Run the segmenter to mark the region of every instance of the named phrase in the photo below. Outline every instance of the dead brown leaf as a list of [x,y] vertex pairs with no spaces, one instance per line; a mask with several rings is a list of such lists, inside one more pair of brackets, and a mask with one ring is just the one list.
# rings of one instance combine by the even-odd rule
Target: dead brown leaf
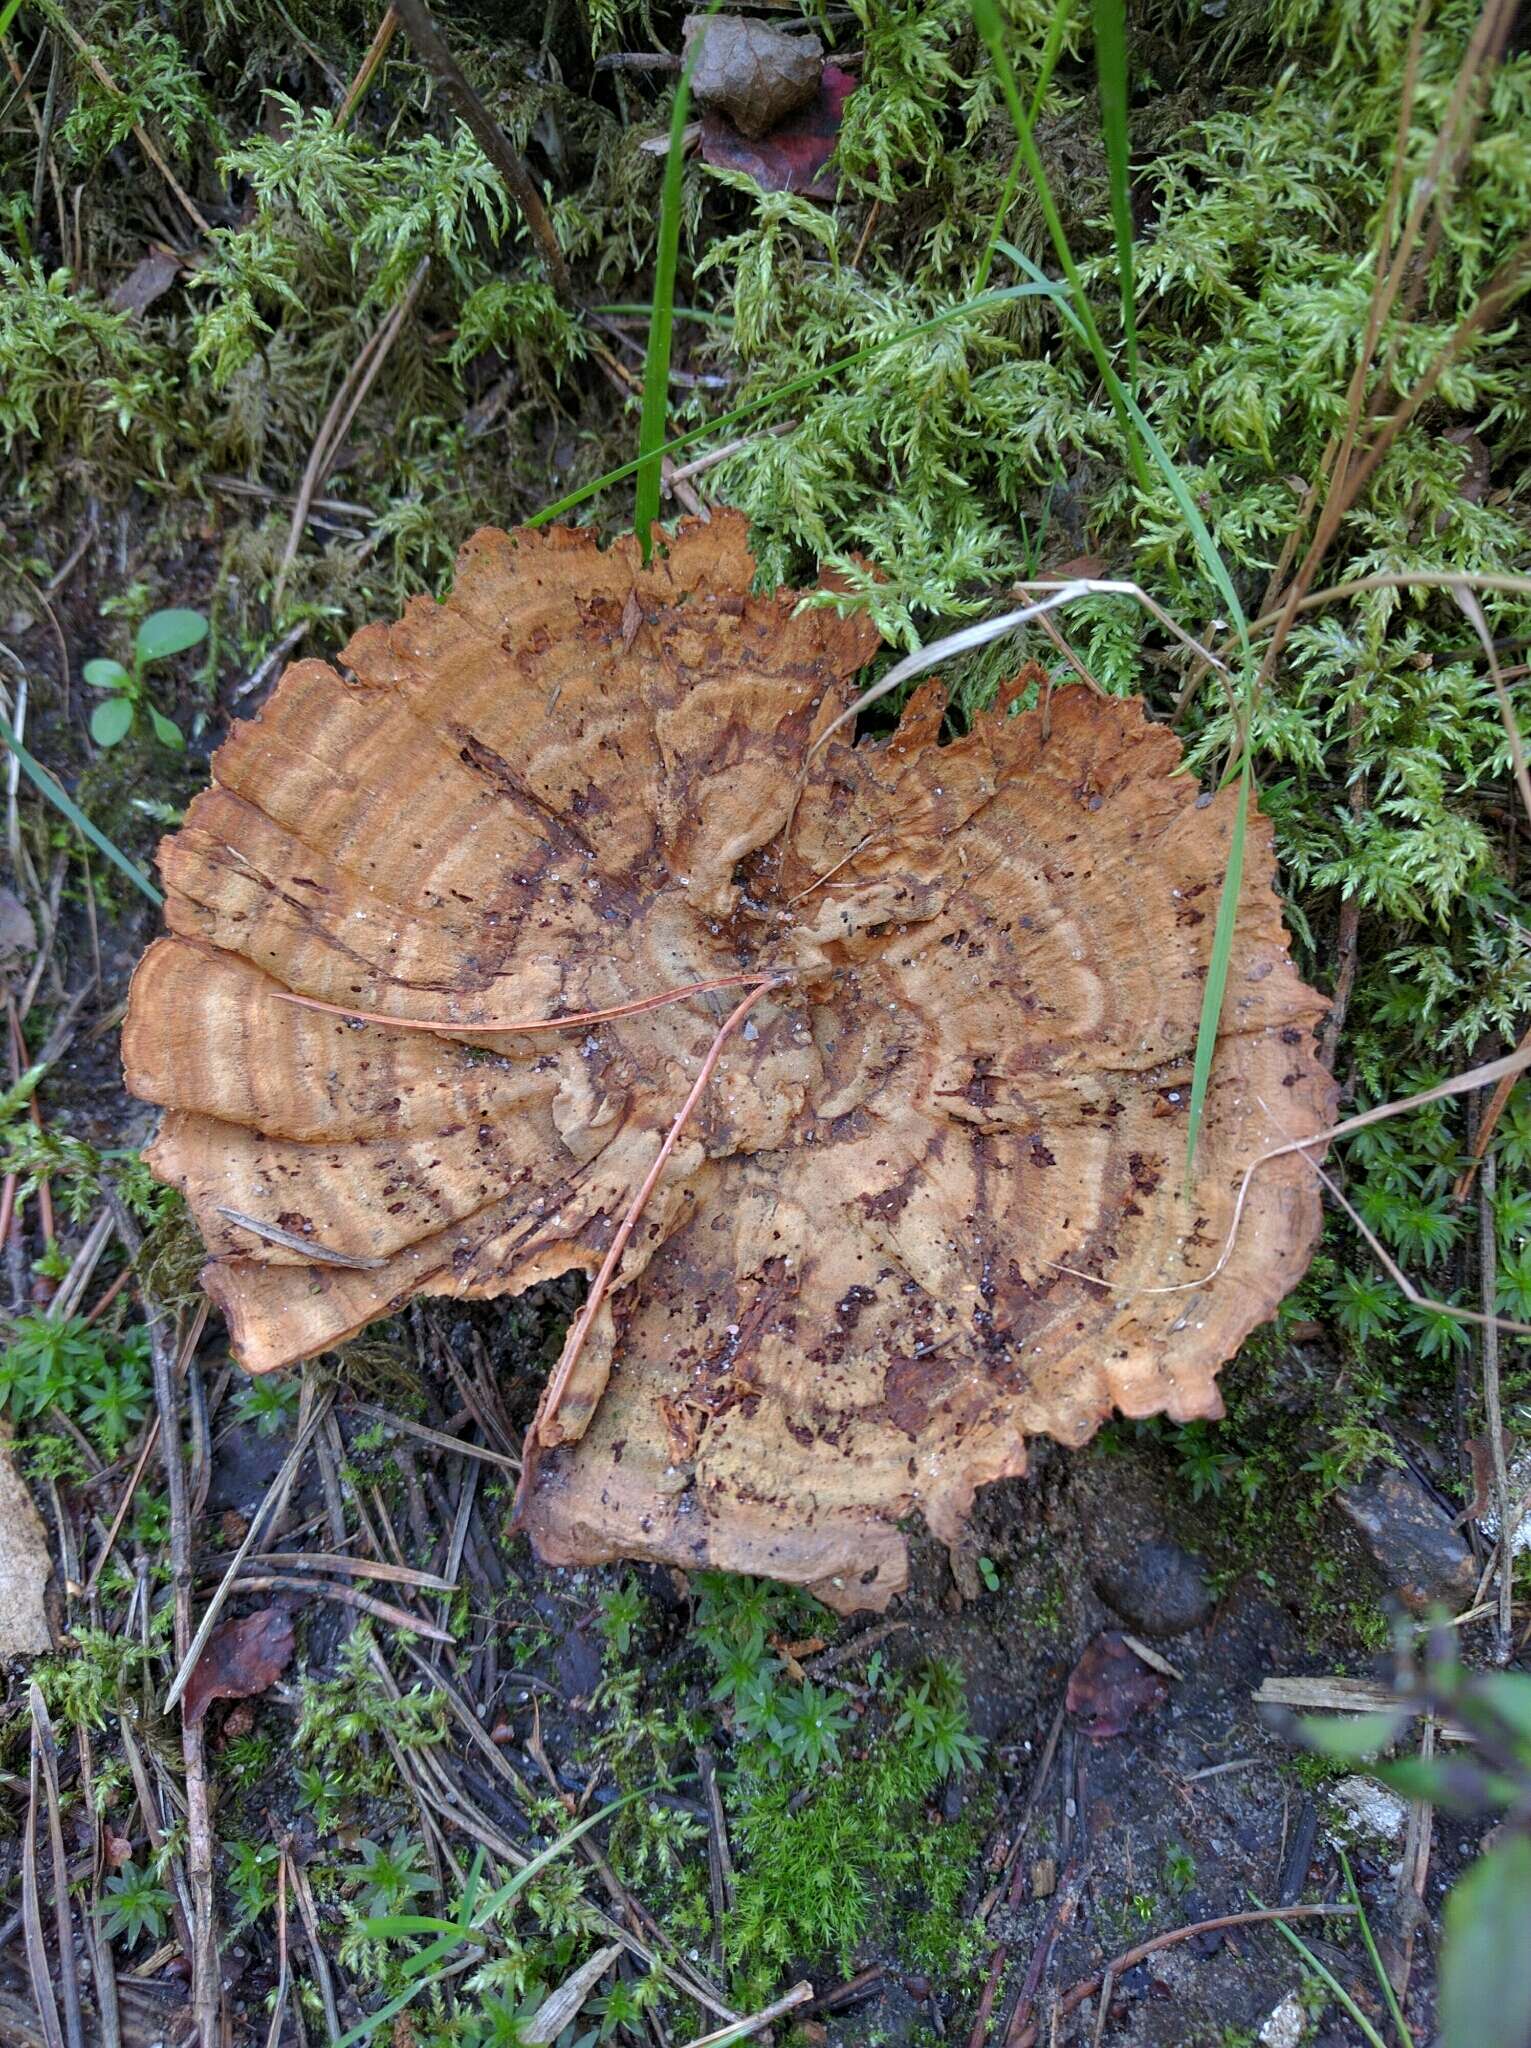
[[173,251],[161,245],[155,245],[112,292],[109,302],[112,309],[119,312],[143,312],[171,289],[180,273],[183,261]]
[[1118,1632],[1108,1631],[1096,1637],[1081,1656],[1068,1680],[1066,1705],[1084,1735],[1098,1742],[1124,1733],[1134,1720],[1161,1704],[1169,1691],[1165,1678],[1144,1663]]
[[701,107],[723,117],[747,137],[758,141],[817,95],[823,66],[822,46],[812,34],[790,34],[756,21],[722,15],[691,15],[682,29],[687,50],[700,39],[692,64],[691,91]]
[[284,1608],[271,1606],[219,1625],[212,1633],[187,1682],[183,1696],[184,1719],[191,1725],[201,1722],[213,1701],[222,1699],[242,1700],[265,1692],[286,1667],[294,1651],[294,1634],[291,1614]]
[[[160,850],[170,929],[139,965],[123,1040],[130,1086],[167,1109],[150,1163],[188,1198],[212,1256],[204,1277],[246,1366],[263,1371],[321,1352],[418,1295],[497,1296],[603,1265],[642,1182],[655,1178],[583,1340],[527,1443],[520,1518],[550,1562],[630,1557],[803,1581],[841,1610],[882,1606],[907,1574],[899,1518],[915,1510],[955,1544],[978,1485],[1024,1469],[1028,1436],[1082,1444],[1109,1413],[1217,1416],[1216,1370],[1302,1274],[1321,1222],[1316,1180],[1296,1155],[1261,1167],[1227,1265],[1198,1289],[1219,1255],[1249,1161],[1330,1121],[1334,1087],[1312,1047],[1323,1004],[1290,965],[1267,822],[1252,811],[1229,986],[1191,1200],[1180,1195],[1192,1055],[1236,793],[1199,798],[1174,737],[1133,703],[1056,689],[1049,720],[1007,713],[1032,671],[949,745],[940,684],[923,684],[889,739],[815,743],[848,704],[877,637],[865,619],[754,591],[743,520],[720,510],[708,527],[687,522],[645,568],[632,541],[601,550],[587,531],[481,532],[464,551],[453,596],[356,634],[337,668],[303,660],[216,754],[215,781]],[[661,1167],[659,1149],[711,1057],[717,1064]],[[287,992],[386,1022],[295,1007]],[[313,1241],[349,1256],[349,1268],[304,1256]]]

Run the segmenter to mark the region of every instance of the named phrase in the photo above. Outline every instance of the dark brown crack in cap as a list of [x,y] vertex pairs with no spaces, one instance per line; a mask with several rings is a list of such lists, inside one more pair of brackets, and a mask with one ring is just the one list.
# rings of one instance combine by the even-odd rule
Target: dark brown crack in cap
[[[1317,1187],[1300,1157],[1274,1159],[1253,1178],[1230,1256],[1211,1281],[1246,1167],[1271,1146],[1326,1126],[1335,1092],[1312,1047],[1323,1004],[1289,962],[1268,823],[1252,811],[1232,966],[1191,1194],[1182,1192],[1192,1055],[1238,792],[1200,798],[1173,735],[1128,702],[1062,689],[1042,715],[1009,715],[1026,675],[963,738],[942,745],[943,693],[926,683],[889,740],[817,746],[878,642],[869,623],[787,591],[755,596],[743,519],[685,525],[650,565],[581,531],[480,532],[464,550],[453,596],[356,634],[337,667],[302,660],[216,754],[214,781],[160,851],[169,928],[137,969],[123,1042],[129,1088],[167,1111],[149,1163],[185,1194],[212,1255],[204,1276],[245,1366],[261,1373],[319,1353],[420,1295],[502,1296],[571,1270],[595,1274],[710,1051],[717,1064],[673,1146],[560,1389],[529,1439],[520,1514],[544,1559],[572,1564],[627,1556],[801,1581],[840,1610],[881,1606],[906,1580],[903,1515],[955,1542],[978,1485],[1024,1470],[1028,1436],[1081,1445],[1109,1413],[1217,1416],[1216,1371],[1301,1276],[1320,1228]],[[575,1028],[495,1029],[615,1009],[703,981],[725,986]],[[279,1001],[282,993],[457,1030],[403,1030]],[[718,1026],[743,994],[756,1000],[719,1053]]]

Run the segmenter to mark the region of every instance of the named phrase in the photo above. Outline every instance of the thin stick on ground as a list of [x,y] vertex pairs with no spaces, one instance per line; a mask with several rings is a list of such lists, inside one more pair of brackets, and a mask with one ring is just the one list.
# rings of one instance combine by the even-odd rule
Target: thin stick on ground
[[21,1918],[34,2007],[45,2048],[64,2048],[64,2037],[59,2020],[52,1975],[43,1931],[40,1890],[38,1880],[37,1831],[41,1797],[41,1755],[37,1731],[34,1723],[31,1748],[28,1807],[21,1849]]
[[[1401,1929],[1391,1980],[1399,2004],[1406,2001],[1416,1937],[1421,1924],[1428,1921],[1425,1899],[1432,1845],[1434,1808],[1430,1801],[1412,1801],[1397,1887],[1398,1911]],[[1434,1757],[1437,1723],[1428,1713],[1422,1722],[1419,1757],[1427,1763]]]
[[261,1539],[287,1497],[316,1431],[320,1427],[333,1399],[333,1390],[325,1389],[316,1401],[310,1415],[283,1464],[270,1485],[195,1632],[182,1649],[178,1635],[179,1666],[165,1699],[163,1709],[168,1714],[179,1702],[218,1617],[233,1590],[246,1561]]
[[529,172],[451,54],[424,0],[395,0],[395,10],[423,62],[436,74],[457,111],[500,176],[522,214],[537,245],[550,283],[559,299],[567,305],[574,304],[573,284],[550,218]]
[[[194,1581],[187,1477],[181,1447],[177,1343],[170,1316],[141,1277],[142,1235],[115,1188],[105,1182],[102,1189],[127,1258],[140,1272],[140,1296],[149,1333],[154,1395],[170,1513],[170,1556],[174,1602],[175,1646],[182,1654],[188,1642]],[[182,1739],[186,1808],[186,1870],[192,1905],[191,1996],[193,2031],[200,2048],[220,2048],[223,2011],[222,1982],[213,1880],[214,1841],[202,1726],[182,1716]]]
[[[1354,1917],[1355,1908],[1347,1902],[1257,1909],[1218,1916],[1184,1926],[1151,1939],[1117,1957],[1099,1973],[1080,1981],[1060,1996],[1057,2008],[1060,2017],[1066,2016],[1098,1991],[1108,1973],[1117,1979],[1152,1954],[1203,1935],[1231,1928],[1305,1918]],[[1007,2039],[1006,2048],[1036,2048],[1039,2038],[1039,2025],[1032,2022]]]
[[751,2037],[812,1998],[813,1990],[812,1984],[805,1980],[795,1985],[782,1997],[757,2013],[694,2040],[687,2048],[727,2048],[729,2044]]
[[1513,1546],[1514,1526],[1505,1453],[1500,1381],[1499,1330],[1497,1319],[1497,1222],[1494,1206],[1496,1155],[1489,1150],[1483,1159],[1479,1185],[1479,1246],[1480,1298],[1483,1310],[1481,1349],[1484,1411],[1492,1472],[1500,1557],[1497,1624],[1495,1634],[1495,1662],[1507,1664],[1512,1649]]
[[348,123],[360,101],[369,88],[395,36],[399,23],[398,9],[390,3],[383,13],[373,40],[348,88],[344,99],[335,116],[336,128],[342,128]]
[[338,388],[316,436],[300,485],[285,546],[273,587],[271,610],[276,613],[305,531],[312,502],[335,461],[359,409],[388,356],[418,298],[429,270],[430,256],[421,259],[401,300],[393,307],[364,346]]
[[[105,1932],[101,1901],[102,1858],[98,1852],[90,1857],[88,1874],[89,1892],[83,1908],[85,1943],[93,1981],[95,2002],[101,2033],[101,2048],[122,2048],[121,2014],[117,1990],[115,1962],[111,1941]],[[91,1735],[88,1725],[76,1724],[79,1784],[86,1813],[94,1814],[101,1810],[97,1807]]]
[[[158,1441],[160,1424],[157,1414],[150,1422],[143,1446],[95,1562],[85,1584],[83,1597],[88,1601],[94,1597],[102,1571],[111,1554],[149,1459]],[[200,1339],[212,1306],[205,1298],[200,1304],[182,1349],[181,1364],[191,1355]],[[131,1278],[133,1270],[131,1264],[125,1268],[123,1278]]]
[[74,1928],[62,1827],[57,1752],[51,1721],[41,1690],[34,1682],[28,1689],[34,1756],[40,1768],[45,1791],[58,1959],[58,1979],[63,2002],[65,2037],[69,2048],[84,2048]]
[[[199,233],[211,240],[213,229],[194,201],[182,186],[162,154],[139,122],[135,119],[130,122],[130,131],[142,152],[163,179]],[[93,51],[79,35],[61,8],[49,6],[44,10],[51,24],[61,30],[70,42],[77,56],[85,62],[100,85],[114,100],[123,101],[127,97]]]
[[445,1034],[462,1033],[496,1035],[577,1028],[648,1012],[704,994],[738,986],[759,985],[786,978],[776,971],[744,971],[682,985],[667,991],[600,1009],[559,1016],[502,1021],[470,1022],[448,1019],[404,1019],[380,1012],[344,1007],[286,991],[276,991],[276,1000],[350,1020],[386,1026],[394,1029]]
[[518,1474],[522,1466],[521,1459],[480,1444],[436,1430],[411,1418],[365,1402],[350,1403],[346,1412],[358,1414],[455,1455],[491,1464]]
[[279,1850],[276,1916],[278,1953],[278,1979],[273,1996],[271,2018],[266,2037],[266,2048],[278,2048],[288,2000],[290,1980],[288,1948],[288,1901],[290,1860],[286,1848]]
[[302,1591],[357,1610],[397,1628],[446,1645],[453,1644],[457,1638],[419,1615],[361,1592],[357,1588],[335,1581],[308,1577],[294,1573],[242,1573],[233,1587],[234,1591],[264,1591],[275,1590]]

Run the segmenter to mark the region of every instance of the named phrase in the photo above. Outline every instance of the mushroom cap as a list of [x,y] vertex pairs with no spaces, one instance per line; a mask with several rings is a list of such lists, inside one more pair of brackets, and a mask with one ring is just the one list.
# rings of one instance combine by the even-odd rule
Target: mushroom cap
[[[819,744],[877,642],[869,623],[787,591],[755,596],[743,519],[715,512],[641,566],[634,542],[601,551],[586,531],[479,532],[463,551],[452,596],[356,634],[336,666],[301,660],[215,754],[213,782],[160,850],[169,928],[137,968],[122,1042],[129,1089],[166,1110],[148,1163],[185,1194],[212,1256],[203,1278],[252,1372],[316,1355],[420,1295],[502,1296],[571,1270],[594,1274],[739,991],[737,987],[574,1029],[495,1032],[496,1024],[604,1010],[706,979],[780,971],[726,1047],[629,1240],[559,1405],[530,1435],[520,1514],[543,1558],[568,1564],[628,1556],[800,1581],[842,1610],[881,1606],[906,1580],[904,1514],[955,1543],[979,1485],[1024,1470],[1029,1436],[1082,1445],[1108,1414],[1217,1417],[1216,1372],[1302,1275],[1322,1223],[1315,1180],[1298,1156],[1270,1160],[1251,1181],[1230,1256],[1212,1278],[1247,1166],[1268,1148],[1327,1126],[1335,1093],[1312,1040],[1325,1006],[1290,964],[1268,824],[1252,806],[1231,968],[1191,1192],[1183,1188],[1192,1055],[1238,791],[1199,795],[1174,736],[1133,702],[1063,688],[1043,710],[1013,715],[1026,674],[961,738],[942,745],[943,692],[925,683],[889,739]],[[331,1015],[277,999],[283,991],[403,1021],[452,1020],[450,1036]]]

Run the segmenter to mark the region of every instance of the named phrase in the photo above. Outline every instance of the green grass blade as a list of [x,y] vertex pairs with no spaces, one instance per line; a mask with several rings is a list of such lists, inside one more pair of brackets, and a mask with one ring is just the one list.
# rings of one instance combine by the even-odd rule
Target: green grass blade
[[[971,0],[971,9],[980,34],[990,52],[1017,135],[1019,148],[1032,181],[1054,249],[1072,294],[1073,306],[1090,350],[1103,376],[1111,383],[1111,362],[1076,266],[1044,166],[1033,137],[1030,119],[1025,111],[1006,48],[1004,26],[994,0]],[[1112,398],[1138,483],[1145,491],[1149,488],[1145,460],[1130,419],[1117,396],[1121,380],[1116,380]]]
[[16,15],[20,11],[21,0],[5,0],[5,4],[0,9],[0,35],[4,35],[10,27]]
[[[958,302],[926,320],[868,344],[834,362],[792,377],[773,389],[663,443],[656,452],[660,456],[673,455],[842,374],[888,350],[943,327],[954,320],[1027,297],[1059,298],[1061,287],[1045,279],[995,290]],[[526,523],[535,528],[566,514],[600,492],[634,476],[643,458],[637,458],[600,476],[535,513]]]
[[1242,884],[1248,809],[1252,794],[1252,766],[1246,749],[1237,784],[1237,805],[1226,868],[1220,893],[1194,1056],[1191,1098],[1188,1113],[1186,1161],[1186,1193],[1190,1191],[1191,1167],[1203,1117],[1226,988]]
[[1124,0],[1092,0],[1098,85],[1121,294],[1122,322],[1127,364],[1126,384],[1135,397],[1138,389],[1138,343],[1135,314],[1128,119],[1128,65]]
[[[975,291],[985,291],[1010,208],[1014,201],[1024,163],[1023,153],[1017,145],[974,282]],[[1061,50],[1074,0],[1056,0],[1028,116],[1028,126],[1034,126]]]
[[[705,309],[672,306],[672,319],[691,321],[725,330],[731,330],[735,324],[733,317]],[[589,307],[590,313],[612,317],[650,318],[653,309],[651,305],[632,303],[612,303]]]
[[157,907],[163,903],[163,896],[131,860],[95,826],[51,774],[24,747],[8,722],[0,715],[0,740],[17,760],[23,772],[46,799],[88,840],[94,845]]
[[[1239,707],[1244,721],[1240,751],[1239,806],[1219,898],[1212,950],[1193,1060],[1193,1076],[1187,1126],[1186,1183],[1189,1188],[1196,1144],[1201,1128],[1226,989],[1244,866],[1248,805],[1253,787],[1246,702]],[[1101,365],[1108,387],[1120,402],[1166,482],[1187,525],[1206,572],[1226,604],[1247,661],[1250,657],[1249,624],[1220,552],[1178,469],[1148,419],[1108,362]],[[1033,275],[1037,268],[1016,247],[1002,242],[1004,253]],[[1082,336],[1083,329],[1072,307],[1060,301],[1059,311]]]
[[[635,498],[635,527],[645,564],[652,551],[652,530],[659,516],[674,314],[674,299],[681,219],[685,127],[689,108],[691,76],[706,32],[704,26],[691,38],[676,89],[662,187],[656,254],[654,296],[651,310],[639,428],[639,458]],[[711,0],[706,19],[714,15],[721,0]]]
[[394,1939],[409,1935],[428,1933],[457,1938],[464,1932],[457,1923],[435,1916],[404,1914],[368,1917],[358,1924],[368,1940]]
[[476,1912],[475,1925],[481,1928],[492,1919],[551,1863],[594,1827],[607,1820],[638,1799],[648,1797],[653,1787],[644,1787],[609,1802],[566,1831],[519,1869],[507,1883],[481,1901]]
[[[1245,655],[1250,652],[1248,620],[1218,547],[1183,477],[1135,397],[1129,392],[1108,360],[1101,368],[1109,391],[1120,403],[1164,479],[1192,537],[1206,574],[1225,604]],[[1046,281],[1034,262],[1012,243],[1001,239],[999,250],[1035,280]],[[1060,314],[1083,340],[1088,337],[1073,308],[1055,290]]]
[[1414,2038],[1401,2009],[1396,1993],[1382,1961],[1345,1851],[1341,1847],[1338,1852],[1350,1898],[1356,1909],[1363,1938],[1377,1980],[1399,2038],[1401,2048],[1416,2048]]
[[1283,1921],[1277,1920],[1270,1923],[1295,1949],[1308,1969],[1319,1979],[1358,2027],[1370,2048],[1388,2048],[1386,2044],[1351,1996],[1306,1943]]

